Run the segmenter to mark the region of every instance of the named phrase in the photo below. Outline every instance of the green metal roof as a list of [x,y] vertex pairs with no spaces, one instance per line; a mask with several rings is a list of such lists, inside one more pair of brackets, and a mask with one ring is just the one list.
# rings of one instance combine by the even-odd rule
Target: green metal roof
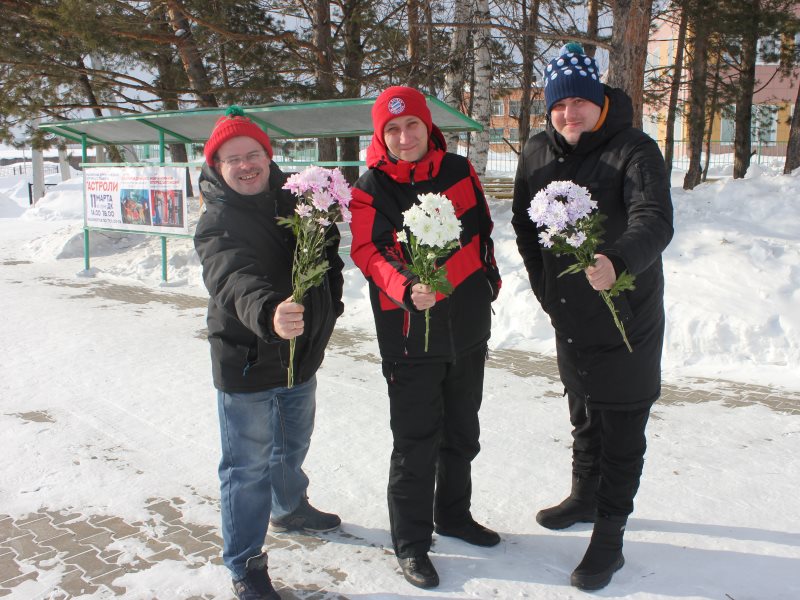
[[[225,113],[227,107],[217,108],[199,108],[176,111],[165,111],[42,123],[40,128],[78,143],[86,136],[86,144],[159,144],[162,132],[166,143],[204,143],[208,138],[217,119]],[[367,135],[372,134],[371,107],[375,98],[364,98],[292,103],[242,107],[246,115],[264,128],[272,139],[286,139]],[[478,122],[455,110],[436,98],[427,95],[428,106],[431,110],[433,121],[442,131],[479,131],[483,128]]]

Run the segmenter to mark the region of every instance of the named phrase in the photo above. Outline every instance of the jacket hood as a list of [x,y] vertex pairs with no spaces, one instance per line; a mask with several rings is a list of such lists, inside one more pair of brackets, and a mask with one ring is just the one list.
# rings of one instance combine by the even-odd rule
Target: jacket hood
[[368,168],[376,168],[384,172],[397,182],[404,183],[409,182],[412,178],[416,181],[421,181],[435,177],[438,173],[442,158],[447,148],[445,139],[440,129],[434,123],[429,137],[428,152],[423,158],[415,162],[409,162],[391,156],[381,136],[377,132],[373,133],[372,139],[367,151],[366,162]]
[[545,130],[551,147],[560,155],[572,153],[582,154],[591,151],[621,131],[632,126],[633,110],[632,102],[629,96],[620,88],[614,88],[604,85],[605,95],[610,103],[605,119],[599,129],[595,131],[583,133],[575,146],[570,146],[563,137],[554,128],[549,118]]

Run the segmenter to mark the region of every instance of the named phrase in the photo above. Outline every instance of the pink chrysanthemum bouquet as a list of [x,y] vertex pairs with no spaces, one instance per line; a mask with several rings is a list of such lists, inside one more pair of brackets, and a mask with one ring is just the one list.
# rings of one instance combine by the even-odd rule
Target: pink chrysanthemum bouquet
[[[292,272],[292,297],[294,302],[301,303],[308,290],[321,284],[330,265],[323,252],[327,243],[326,232],[336,222],[350,223],[351,217],[349,206],[351,195],[351,188],[338,168],[330,169],[315,166],[311,166],[298,173],[290,176],[283,187],[293,193],[298,199],[294,214],[289,217],[278,218],[278,223],[291,229],[296,239]],[[290,343],[290,350],[287,387],[294,387],[294,358],[296,338],[291,338]]]

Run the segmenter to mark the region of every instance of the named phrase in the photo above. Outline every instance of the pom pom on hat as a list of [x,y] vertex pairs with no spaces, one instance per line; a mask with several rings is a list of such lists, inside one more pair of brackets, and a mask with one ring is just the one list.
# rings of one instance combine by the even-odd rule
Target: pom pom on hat
[[215,155],[220,146],[231,138],[243,136],[255,139],[265,150],[270,159],[274,156],[269,136],[261,128],[246,117],[243,109],[236,105],[231,105],[226,111],[224,116],[218,119],[210,136],[204,147],[204,155],[207,165],[213,166]]
[[559,55],[550,62],[544,72],[544,87],[546,107],[548,114],[553,105],[560,100],[571,97],[577,97],[586,99],[601,107],[604,106],[605,98],[604,87],[600,79],[600,72],[594,59],[586,55],[582,46],[576,42],[570,42],[561,48]]

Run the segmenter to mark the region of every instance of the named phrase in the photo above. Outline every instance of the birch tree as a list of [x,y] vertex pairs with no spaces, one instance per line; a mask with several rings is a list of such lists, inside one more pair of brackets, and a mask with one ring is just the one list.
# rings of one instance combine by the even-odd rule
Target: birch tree
[[473,46],[475,54],[475,81],[471,91],[473,102],[473,118],[483,126],[483,130],[479,132],[473,132],[474,143],[471,149],[470,158],[478,176],[484,175],[488,161],[490,133],[492,73],[491,57],[489,48],[491,40],[488,0],[474,0],[473,8],[474,12],[473,22],[476,28],[473,34]]

